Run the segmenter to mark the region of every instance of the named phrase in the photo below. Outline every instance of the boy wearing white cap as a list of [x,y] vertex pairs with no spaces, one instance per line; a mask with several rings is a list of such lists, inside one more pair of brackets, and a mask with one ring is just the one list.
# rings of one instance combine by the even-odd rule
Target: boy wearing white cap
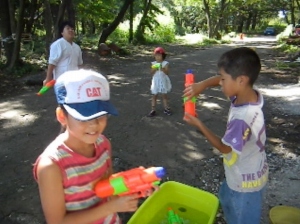
[[45,150],[37,159],[33,170],[35,178],[38,184],[42,206],[46,220],[48,224],[66,223],[79,224],[86,223],[101,224],[105,223],[112,224],[118,224],[121,222],[116,212],[128,212],[136,210],[138,201],[137,195],[133,195],[120,197],[109,198],[98,198],[93,189],[94,184],[99,180],[108,178],[112,173],[111,148],[109,140],[102,134],[107,124],[107,114],[117,115],[117,111],[110,102],[110,95],[109,84],[105,77],[100,74],[93,71],[83,70],[66,72],[58,78],[54,87],[57,100],[59,105],[56,110],[57,120],[65,127],[66,131],[58,136]]

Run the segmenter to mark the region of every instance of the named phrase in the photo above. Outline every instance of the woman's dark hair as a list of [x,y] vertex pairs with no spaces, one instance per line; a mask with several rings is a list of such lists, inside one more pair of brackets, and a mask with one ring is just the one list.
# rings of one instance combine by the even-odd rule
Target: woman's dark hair
[[166,53],[162,53],[162,58],[164,61],[167,55]]
[[256,52],[253,50],[249,48],[245,47],[241,47],[226,52],[221,56],[219,60],[217,65],[219,69],[224,69],[224,70],[227,74],[231,75],[233,79],[235,79],[240,76],[244,75],[248,77],[249,77],[249,84],[252,86],[256,80],[260,72],[261,68],[261,64],[260,59]]

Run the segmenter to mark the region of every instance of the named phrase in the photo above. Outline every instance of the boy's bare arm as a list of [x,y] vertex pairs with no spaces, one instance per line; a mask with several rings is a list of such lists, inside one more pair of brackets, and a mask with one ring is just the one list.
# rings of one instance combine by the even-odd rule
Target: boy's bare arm
[[54,70],[56,66],[52,64],[49,64],[48,67],[46,77],[44,81],[43,80],[43,85],[44,85],[53,79],[53,70]]
[[199,120],[199,122],[197,126],[200,130],[202,133],[212,145],[213,146],[218,149],[221,153],[226,154],[231,152],[232,150],[232,148],[226,145],[222,142],[220,137],[216,136],[211,130],[204,125],[202,121]]
[[188,97],[190,98],[198,95],[208,88],[212,87],[219,86],[220,79],[221,77],[220,75],[216,75],[216,76],[211,77],[207,79],[197,83],[195,83],[186,87],[184,91],[184,97]]
[[46,220],[48,224],[73,224],[92,223],[113,213],[120,212],[135,211],[137,207],[138,200],[136,195],[127,196],[114,198],[113,200],[92,208],[80,211],[73,212],[71,213],[67,213],[65,206],[64,190],[62,185],[62,181],[63,183],[61,172],[56,164],[47,158],[42,158],[39,163],[37,170],[37,173],[40,195],[43,209]]
[[214,76],[209,78],[201,82],[206,86],[206,88],[212,87],[219,86],[220,81],[221,77],[220,75],[216,75]]
[[227,154],[225,153],[229,153],[232,151],[231,147],[228,146],[223,143],[219,137],[215,135],[212,131],[205,126],[202,121],[195,117],[187,113],[185,113],[184,120],[189,124],[194,126],[198,128],[211,144],[216,148],[222,153]]

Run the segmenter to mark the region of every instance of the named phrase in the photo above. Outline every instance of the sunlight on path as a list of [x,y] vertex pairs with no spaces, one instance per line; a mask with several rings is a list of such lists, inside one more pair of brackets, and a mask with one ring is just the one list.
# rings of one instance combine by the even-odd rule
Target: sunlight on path
[[[33,123],[38,117],[34,114],[28,112],[23,109],[24,106],[22,102],[16,101],[10,101],[9,103],[7,102],[0,103],[0,121],[1,125],[3,129],[10,128],[15,128],[20,126],[29,125]],[[3,121],[5,122],[1,122],[1,121]]]
[[280,102],[275,106],[285,112],[288,112],[294,115],[300,115],[300,83],[299,83],[295,85],[274,85],[272,89],[268,88],[259,88],[263,93],[264,95],[272,97],[276,97],[276,101]]
[[187,44],[196,44],[203,41],[204,38],[208,38],[207,37],[201,34],[187,34],[184,36],[177,36],[176,39],[184,41]]
[[278,89],[273,89],[261,88],[261,89],[266,95],[276,97],[288,97],[287,100],[289,101],[297,99],[300,99],[300,83],[299,83],[295,85],[286,86],[282,85],[278,86],[274,86],[275,88],[277,87]]

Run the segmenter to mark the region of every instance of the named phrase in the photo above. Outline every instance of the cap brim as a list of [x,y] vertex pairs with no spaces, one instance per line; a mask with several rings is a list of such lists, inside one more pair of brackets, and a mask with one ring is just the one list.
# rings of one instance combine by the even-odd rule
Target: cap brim
[[82,121],[86,121],[91,120],[104,115],[109,114],[117,116],[118,114],[117,110],[115,108],[109,101],[104,101],[97,100],[93,101],[84,103],[64,104],[63,106],[72,117],[78,120]]

